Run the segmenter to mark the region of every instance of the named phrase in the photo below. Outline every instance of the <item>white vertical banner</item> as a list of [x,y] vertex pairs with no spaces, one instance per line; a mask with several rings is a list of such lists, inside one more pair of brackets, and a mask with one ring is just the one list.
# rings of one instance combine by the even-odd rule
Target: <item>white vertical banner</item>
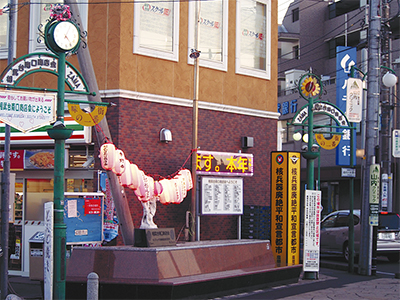
[[400,158],[400,130],[398,129],[394,129],[392,133],[392,153],[393,157],[398,158]]
[[53,299],[53,229],[54,217],[53,210],[54,202],[46,202],[44,206],[45,212],[45,226],[44,249],[44,299],[49,300]]
[[304,235],[303,258],[303,271],[315,272],[319,272],[320,248],[320,229],[321,197],[321,191],[311,190],[305,190],[305,200],[304,223]]
[[354,122],[358,123],[361,122],[362,114],[362,103],[363,89],[362,80],[357,78],[347,78],[347,84],[346,107],[346,116],[350,122]]

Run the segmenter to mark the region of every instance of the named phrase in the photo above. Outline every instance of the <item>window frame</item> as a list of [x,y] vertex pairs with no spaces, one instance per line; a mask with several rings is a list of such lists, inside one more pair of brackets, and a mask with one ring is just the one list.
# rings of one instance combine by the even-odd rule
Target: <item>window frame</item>
[[[6,21],[7,25],[6,26],[6,44],[4,47],[0,48],[0,59],[8,59],[9,45],[9,30],[10,26],[9,21],[9,12],[10,14],[9,10],[8,12],[2,14],[5,16],[7,16]],[[15,26],[14,35],[14,50],[13,57],[15,57],[16,53],[16,48],[17,28],[16,28],[18,21],[18,14],[14,14],[14,22]]]
[[[222,29],[223,30],[222,37],[222,61],[218,61],[206,59],[203,59],[201,53],[199,59],[199,64],[201,67],[205,67],[219,70],[227,72],[228,62],[228,30],[229,22],[228,24],[229,6],[229,0],[222,0],[222,6],[223,4],[222,12],[223,16]],[[188,29],[188,64],[194,65],[194,59],[189,57],[192,49],[194,49],[195,41],[195,24],[196,20],[195,11],[196,1],[189,1],[189,6]]]
[[293,9],[292,10],[292,23],[299,21],[299,9],[298,7]]
[[[179,58],[179,23],[180,5],[180,1],[174,1],[173,8],[173,14],[174,14],[172,38],[173,39],[172,46],[172,52],[169,52],[140,46],[140,39],[139,41],[140,33],[140,6],[144,2],[135,0],[134,3],[134,17],[133,40],[133,53],[136,54],[174,61],[178,62]],[[162,2],[161,0],[158,2]]]
[[236,74],[238,74],[250,76],[270,80],[271,78],[271,24],[271,0],[251,0],[254,2],[258,2],[264,4],[266,7],[266,42],[266,54],[265,58],[266,62],[266,70],[244,67],[241,66],[241,45],[240,47],[241,39],[241,0],[236,0],[236,43],[235,66],[235,70]]
[[[40,23],[40,10],[42,5],[42,1],[40,1],[40,4],[36,3],[30,6],[29,30],[29,53],[38,52],[44,52],[47,48],[45,44],[43,38],[41,43],[38,42],[39,32],[38,27]],[[80,4],[78,3],[79,12],[82,20],[82,25],[84,30],[87,30],[88,18],[88,2]],[[74,19],[73,15],[70,19]]]

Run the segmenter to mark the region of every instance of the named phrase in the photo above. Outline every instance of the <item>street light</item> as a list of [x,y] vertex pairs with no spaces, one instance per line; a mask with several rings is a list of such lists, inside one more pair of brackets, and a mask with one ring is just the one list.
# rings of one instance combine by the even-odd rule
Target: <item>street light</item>
[[382,77],[382,81],[385,86],[389,88],[391,88],[395,86],[398,80],[397,76],[394,74],[390,72],[388,72]]

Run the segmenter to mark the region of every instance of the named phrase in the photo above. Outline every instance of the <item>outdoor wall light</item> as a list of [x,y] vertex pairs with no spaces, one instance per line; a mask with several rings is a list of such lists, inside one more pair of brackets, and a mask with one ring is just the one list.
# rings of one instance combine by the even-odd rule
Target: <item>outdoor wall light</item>
[[162,128],[160,131],[160,142],[167,143],[172,141],[172,134],[170,130],[165,128]]
[[398,79],[396,75],[392,73],[388,72],[382,77],[382,81],[385,86],[389,88],[394,87],[396,84]]
[[254,147],[254,138],[252,137],[241,137],[241,147],[244,149],[250,148]]

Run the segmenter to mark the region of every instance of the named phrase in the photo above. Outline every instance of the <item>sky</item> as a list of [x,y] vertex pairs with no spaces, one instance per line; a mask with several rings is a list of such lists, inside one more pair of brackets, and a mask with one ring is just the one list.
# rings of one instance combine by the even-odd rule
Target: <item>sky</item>
[[293,2],[295,0],[278,0],[278,23],[281,24],[281,23],[289,5],[289,4]]

